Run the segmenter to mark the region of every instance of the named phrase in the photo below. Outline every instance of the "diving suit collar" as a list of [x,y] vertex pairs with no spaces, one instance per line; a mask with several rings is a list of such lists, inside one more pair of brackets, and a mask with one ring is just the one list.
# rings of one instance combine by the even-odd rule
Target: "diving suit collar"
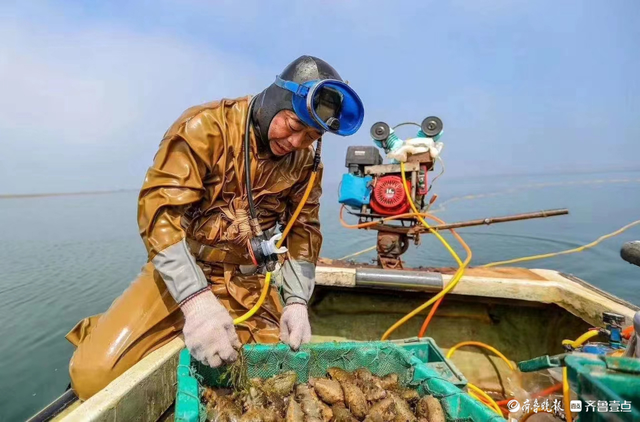
[[251,144],[254,155],[259,159],[275,159],[279,158],[270,150],[268,139],[268,129],[270,121],[267,124],[265,129],[264,124],[264,119],[262,119],[260,117],[256,103],[263,101],[263,92],[255,96],[255,100],[251,104],[251,98],[249,98],[249,104],[251,108],[248,112],[248,118],[250,115],[251,119],[252,142]]

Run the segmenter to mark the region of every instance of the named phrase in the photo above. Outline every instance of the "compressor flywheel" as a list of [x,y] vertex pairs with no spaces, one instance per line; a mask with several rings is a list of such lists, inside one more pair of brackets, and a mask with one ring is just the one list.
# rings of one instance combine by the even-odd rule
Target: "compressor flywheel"
[[[379,178],[377,181],[373,191],[373,196],[371,202],[371,206],[377,213],[385,215],[394,215],[404,213],[409,209],[409,205],[403,185],[401,177],[393,175],[388,175]],[[408,183],[409,189],[411,189],[409,182]]]

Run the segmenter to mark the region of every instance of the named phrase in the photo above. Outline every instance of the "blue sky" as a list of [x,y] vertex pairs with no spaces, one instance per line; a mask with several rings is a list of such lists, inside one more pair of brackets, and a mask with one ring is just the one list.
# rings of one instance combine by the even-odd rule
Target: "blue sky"
[[327,135],[323,152],[328,183],[337,182],[343,170],[347,145],[369,144],[369,126],[380,119],[392,124],[436,114],[445,121],[444,154],[449,179],[496,174],[542,173],[640,168],[637,161],[640,154],[640,3],[636,1],[566,1],[474,0],[393,2],[333,0],[323,2],[160,0],[156,1],[71,2],[5,1],[0,7],[0,194],[139,188],[164,131],[188,106],[217,99],[256,93],[265,88],[288,62],[304,53],[328,60],[362,96],[367,112],[361,132],[346,139]]

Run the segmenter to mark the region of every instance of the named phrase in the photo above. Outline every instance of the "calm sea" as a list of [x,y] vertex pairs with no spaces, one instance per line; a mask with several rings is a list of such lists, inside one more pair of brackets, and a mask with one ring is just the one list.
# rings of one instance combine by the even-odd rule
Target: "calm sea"
[[[83,317],[103,312],[134,278],[145,261],[146,254],[137,233],[136,212],[137,191],[109,194],[30,198],[0,199],[0,311],[0,420],[24,420],[62,393],[69,383],[68,362],[73,350],[63,336]],[[443,204],[437,215],[448,222],[565,207],[571,212],[566,216],[463,229],[459,231],[474,251],[473,265],[522,256],[562,250],[582,245],[640,218],[640,172],[626,173],[500,177],[479,177],[472,180],[437,180],[434,190],[441,194],[434,207]],[[640,225],[583,253],[518,264],[530,268],[552,268],[573,274],[628,301],[640,305],[640,269],[620,260],[619,248],[626,241],[640,239]],[[339,258],[375,244],[375,233],[343,229],[338,220],[337,185],[326,184],[321,213],[324,237],[322,256]],[[452,266],[455,262],[435,239],[424,236],[420,248],[412,246],[406,256],[409,265]],[[357,257],[361,261],[374,259],[374,251]]]

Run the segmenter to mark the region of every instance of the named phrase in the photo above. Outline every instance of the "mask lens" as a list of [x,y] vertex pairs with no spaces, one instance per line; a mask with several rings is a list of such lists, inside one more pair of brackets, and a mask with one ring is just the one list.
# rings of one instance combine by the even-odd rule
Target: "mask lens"
[[315,93],[313,102],[315,111],[317,115],[323,122],[327,122],[331,118],[338,118],[342,107],[343,96],[338,90],[324,86]]
[[361,125],[364,117],[364,108],[362,102],[353,89],[343,82],[330,80],[320,81],[316,90],[313,94],[313,100],[310,105],[312,106],[313,119],[325,128],[343,136],[355,133]]

